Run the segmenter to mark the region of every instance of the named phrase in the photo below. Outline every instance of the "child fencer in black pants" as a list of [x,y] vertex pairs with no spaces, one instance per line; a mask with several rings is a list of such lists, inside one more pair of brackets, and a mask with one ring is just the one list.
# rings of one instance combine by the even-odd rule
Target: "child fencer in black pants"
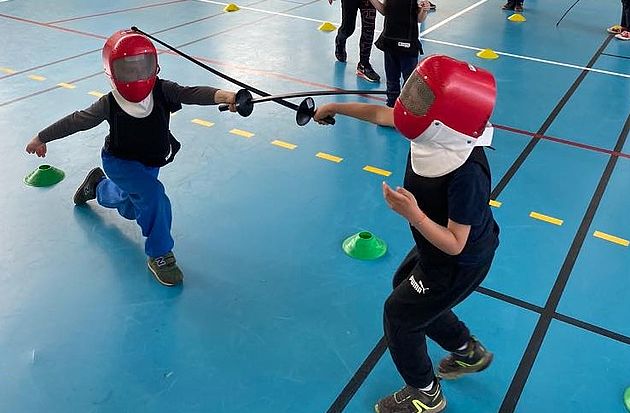
[[383,182],[383,196],[389,206],[408,221],[416,244],[401,264],[394,276],[394,290],[384,304],[384,332],[393,361],[405,384],[403,389],[379,401],[375,407],[377,413],[393,413],[442,412],[446,407],[446,402],[427,351],[426,336],[451,353],[438,364],[437,376],[444,379],[453,379],[483,370],[489,366],[493,357],[470,332],[466,325],[453,313],[452,308],[469,296],[480,284],[488,273],[497,247],[499,230],[489,205],[490,191],[490,171],[483,147],[491,144],[493,129],[488,122],[496,99],[496,84],[492,74],[473,65],[444,56],[430,56],[419,63],[405,84],[393,108],[380,105],[353,103],[330,103],[319,108],[313,118],[320,123],[326,117],[342,114],[384,126],[392,126],[411,141],[403,187],[393,189]]

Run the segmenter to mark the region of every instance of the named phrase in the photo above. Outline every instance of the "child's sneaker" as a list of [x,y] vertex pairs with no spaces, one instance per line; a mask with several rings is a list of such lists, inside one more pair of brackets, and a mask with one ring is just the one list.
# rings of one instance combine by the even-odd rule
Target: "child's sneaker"
[[371,82],[375,82],[376,83],[380,82],[380,76],[377,74],[369,63],[364,64],[360,62],[357,66],[356,74],[360,77]]
[[613,34],[621,34],[624,30],[624,28],[620,25],[616,25],[609,27],[607,30],[608,33]]
[[148,267],[157,279],[157,281],[166,286],[173,286],[183,282],[183,274],[177,265],[175,257],[172,252],[169,252],[161,257],[151,258],[148,259]]
[[446,407],[446,400],[444,399],[439,381],[435,380],[432,389],[428,391],[423,391],[410,386],[406,386],[399,391],[391,395],[380,400],[375,406],[376,413],[416,413],[420,412],[427,413],[438,413],[443,411]]
[[514,11],[517,12],[523,12],[523,3],[521,2],[517,2],[514,7]]
[[625,41],[630,40],[630,31],[624,31],[619,34],[615,35],[615,39],[616,38],[620,40],[624,40]]
[[433,12],[436,11],[436,5],[429,1],[430,9],[428,10]]
[[471,337],[471,339],[468,343],[466,348],[460,352],[453,352],[442,360],[439,365],[437,376],[443,379],[456,379],[463,375],[473,373],[479,372],[487,368],[491,363],[493,358],[493,354],[485,349],[475,337]]
[[105,178],[105,174],[100,167],[96,167],[90,171],[84,180],[75,193],[73,200],[76,205],[80,205],[84,204],[88,201],[96,198],[96,188],[98,184],[101,180]]

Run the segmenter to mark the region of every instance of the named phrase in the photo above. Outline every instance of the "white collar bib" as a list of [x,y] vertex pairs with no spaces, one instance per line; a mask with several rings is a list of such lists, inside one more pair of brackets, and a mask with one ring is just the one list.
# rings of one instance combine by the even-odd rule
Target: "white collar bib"
[[137,103],[128,101],[115,89],[113,89],[112,93],[116,101],[123,111],[133,117],[138,118],[144,118],[150,115],[153,109],[154,103],[153,96],[152,92],[143,100]]
[[491,146],[494,129],[491,124],[487,124],[482,136],[474,138],[454,130],[436,119],[423,133],[411,141],[411,163],[413,171],[418,175],[431,178],[443,176],[455,170],[464,164],[476,146]]

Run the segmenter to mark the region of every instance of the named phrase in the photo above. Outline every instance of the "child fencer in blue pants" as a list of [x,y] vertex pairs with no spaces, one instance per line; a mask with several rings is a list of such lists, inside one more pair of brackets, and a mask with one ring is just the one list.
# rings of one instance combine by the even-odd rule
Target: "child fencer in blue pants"
[[125,30],[116,33],[107,40],[103,49],[103,61],[105,70],[114,88],[88,108],[70,114],[38,133],[27,145],[26,151],[44,157],[47,151],[46,143],[96,126],[106,120],[109,124],[109,131],[102,152],[103,169],[98,167],[91,170],[74,195],[74,203],[79,206],[94,198],[101,206],[117,209],[121,216],[137,222],[146,238],[145,251],[148,257],[148,267],[160,283],[167,286],[179,285],[183,280],[183,274],[177,265],[173,251],[174,241],[171,235],[172,212],[170,202],[163,185],[158,178],[160,168],[171,162],[181,145],[169,131],[170,114],[180,110],[183,104],[211,105],[221,103],[228,103],[231,111],[235,111],[235,93],[204,86],[184,87],[172,82],[157,78],[158,68],[156,49],[149,39],[135,31]]

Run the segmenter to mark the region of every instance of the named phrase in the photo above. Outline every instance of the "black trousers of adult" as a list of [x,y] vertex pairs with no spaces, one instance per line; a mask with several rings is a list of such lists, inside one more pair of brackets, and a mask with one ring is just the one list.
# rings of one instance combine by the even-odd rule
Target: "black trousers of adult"
[[385,302],[384,309],[384,330],[391,356],[399,372],[407,385],[419,388],[428,386],[435,378],[432,364],[427,352],[426,335],[446,350],[452,352],[466,344],[470,339],[470,332],[464,323],[458,319],[451,309],[471,294],[480,284],[486,276],[490,268],[492,257],[482,266],[464,267],[454,264],[450,265],[432,266],[422,264],[417,249],[414,247],[400,265],[394,276],[394,290]]
[[342,14],[342,23],[338,30],[335,42],[337,47],[341,46],[345,47],[346,40],[355,32],[357,11],[360,10],[361,18],[361,33],[359,43],[359,51],[360,63],[369,64],[375,28],[376,10],[369,0],[341,0]]
[[626,29],[630,29],[630,0],[621,0],[622,4],[622,14],[621,21],[620,25]]

